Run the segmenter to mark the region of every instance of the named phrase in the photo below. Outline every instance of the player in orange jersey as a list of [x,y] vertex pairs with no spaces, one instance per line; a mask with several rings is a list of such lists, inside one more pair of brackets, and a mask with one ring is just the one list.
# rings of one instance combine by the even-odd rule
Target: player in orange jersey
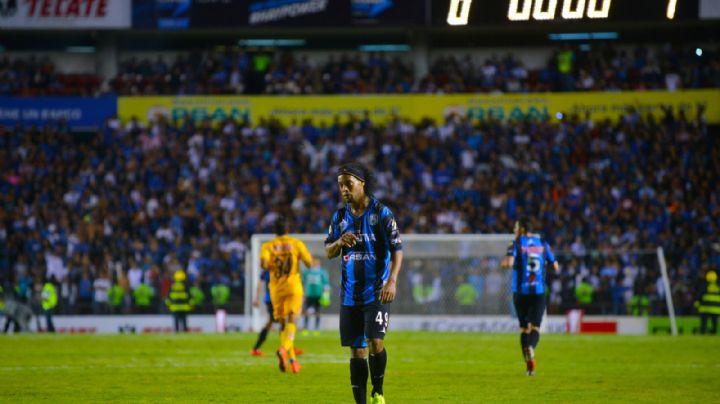
[[312,258],[305,244],[301,241],[288,235],[289,231],[289,224],[286,217],[280,215],[275,223],[276,237],[261,246],[260,257],[263,270],[268,271],[270,276],[269,285],[270,295],[274,310],[273,316],[281,323],[281,343],[276,353],[278,357],[280,370],[284,372],[289,368],[294,373],[299,373],[300,365],[296,358],[294,347],[294,341],[296,333],[296,323],[302,311],[303,293],[299,264],[301,260],[307,268],[312,265]]

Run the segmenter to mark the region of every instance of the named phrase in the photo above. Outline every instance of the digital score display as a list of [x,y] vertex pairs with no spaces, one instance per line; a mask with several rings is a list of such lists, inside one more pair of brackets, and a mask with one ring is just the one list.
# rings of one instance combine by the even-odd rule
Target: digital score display
[[698,20],[698,0],[444,0],[442,1],[433,1],[433,24],[454,26],[503,25],[521,23],[540,23],[549,24],[566,22],[601,21],[616,22],[645,22],[654,21],[658,22],[687,21]]

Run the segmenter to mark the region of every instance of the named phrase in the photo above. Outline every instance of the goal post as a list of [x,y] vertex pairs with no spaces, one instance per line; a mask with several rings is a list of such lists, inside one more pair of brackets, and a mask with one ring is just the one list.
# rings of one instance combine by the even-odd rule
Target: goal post
[[664,291],[672,335],[677,337],[678,332],[671,287],[663,248],[658,246],[656,252],[663,283]]
[[[510,234],[403,234],[403,265],[398,281],[397,297],[392,306],[393,314],[416,316],[480,316],[510,318],[514,316],[511,287],[512,271],[501,268],[500,263],[514,237]],[[600,250],[559,250],[553,251],[562,268],[559,276],[548,274],[548,314],[564,316],[570,310],[581,308],[588,315],[613,316],[669,316],[671,334],[678,335],[672,296],[672,289],[662,248],[641,250],[608,249]],[[244,329],[258,330],[267,319],[264,305],[256,308],[252,304],[260,277],[260,249],[262,244],[276,236],[272,234],[255,234],[250,239],[250,253],[246,256],[244,317],[246,322]],[[331,289],[331,305],[322,310],[323,314],[339,314],[340,256],[330,260],[326,258],[324,246],[325,234],[295,234],[291,235],[303,241],[313,257],[318,259],[329,275]],[[576,285],[586,280],[593,283],[594,293],[592,305],[582,305],[576,299]]]

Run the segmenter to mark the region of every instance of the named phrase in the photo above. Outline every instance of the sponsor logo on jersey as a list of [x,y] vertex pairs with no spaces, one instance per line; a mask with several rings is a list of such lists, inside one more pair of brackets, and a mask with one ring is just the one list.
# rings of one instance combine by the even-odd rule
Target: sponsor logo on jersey
[[529,246],[527,247],[522,247],[522,253],[531,254],[540,254],[544,253],[544,249],[545,250],[543,246]]
[[371,214],[369,217],[369,224],[372,226],[376,225],[378,222],[378,216],[375,214]]
[[354,261],[366,261],[375,260],[376,258],[375,254],[369,253],[355,252],[357,253],[350,253],[342,257],[345,262]]

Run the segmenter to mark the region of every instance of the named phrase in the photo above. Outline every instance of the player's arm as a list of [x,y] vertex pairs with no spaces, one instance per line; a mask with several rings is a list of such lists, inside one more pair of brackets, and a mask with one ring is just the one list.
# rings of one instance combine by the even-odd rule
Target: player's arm
[[508,247],[506,255],[501,261],[501,267],[505,269],[509,269],[513,267],[514,263],[516,249],[515,246],[515,241],[513,241]]
[[261,246],[260,255],[260,265],[263,270],[268,271],[269,271],[270,255],[269,247],[266,243]]
[[552,262],[555,273],[558,273],[560,269],[559,264],[554,255],[549,245],[546,241],[543,241],[545,249],[545,257],[546,261],[551,262]]
[[359,239],[355,234],[351,233],[345,233],[337,240],[329,244],[326,244],[325,246],[327,257],[330,259],[340,255],[343,247],[351,247],[355,245]]
[[[298,241],[298,247],[300,260],[302,261],[306,268],[310,268],[312,266],[312,262],[313,260],[311,255],[308,250],[306,245],[302,241]],[[305,283],[304,280],[303,283]]]
[[385,238],[389,243],[389,250],[391,254],[391,259],[389,275],[385,285],[381,288],[380,299],[381,303],[389,303],[393,301],[396,295],[398,275],[400,271],[403,257],[402,243],[396,221],[389,209],[385,208],[385,215],[383,219],[383,228],[381,231],[385,231]]
[[387,281],[381,291],[380,299],[381,303],[390,303],[395,299],[397,287],[397,279],[400,271],[403,258],[403,254],[402,250],[392,252],[391,257],[390,273]]
[[351,247],[355,245],[359,239],[352,233],[339,234],[340,230],[336,224],[337,222],[337,213],[335,213],[328,231],[328,235],[325,241],[325,249],[327,258],[331,259],[340,255],[343,247]]

